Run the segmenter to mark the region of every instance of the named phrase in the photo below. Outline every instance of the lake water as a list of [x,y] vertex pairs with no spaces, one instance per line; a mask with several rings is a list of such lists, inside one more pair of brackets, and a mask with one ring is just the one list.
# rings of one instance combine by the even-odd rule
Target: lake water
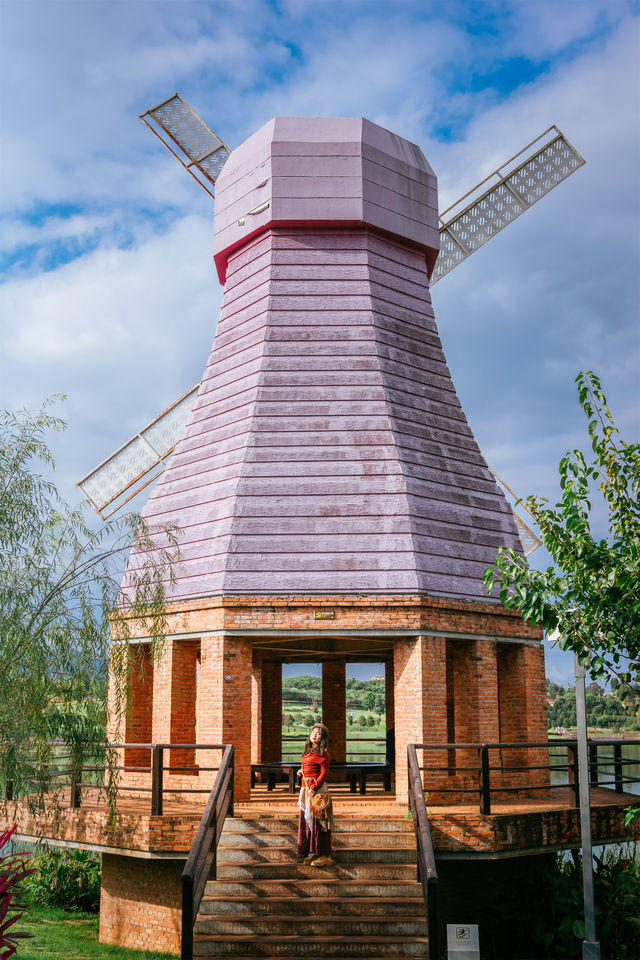
[[[623,784],[624,792],[640,795],[640,743],[632,744],[620,739],[623,761],[631,761],[623,765],[623,776],[633,778],[634,782]],[[598,769],[600,784],[608,786],[614,780],[613,745],[608,744],[600,747],[598,751]],[[550,762],[552,766],[566,764],[567,760],[567,749],[559,744],[550,748]],[[551,770],[551,783],[568,783],[568,770]]]

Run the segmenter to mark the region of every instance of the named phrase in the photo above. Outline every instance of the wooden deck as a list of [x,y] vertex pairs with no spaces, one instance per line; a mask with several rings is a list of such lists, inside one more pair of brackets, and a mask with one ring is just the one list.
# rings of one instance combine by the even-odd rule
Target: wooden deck
[[[162,816],[151,816],[149,797],[120,795],[116,823],[111,822],[106,798],[94,789],[85,790],[80,809],[71,809],[69,788],[58,793],[57,801],[44,816],[34,817],[23,804],[18,805],[15,816],[20,835],[26,838],[43,837],[54,843],[112,852],[122,851],[127,856],[185,857],[191,846],[203,810],[204,800],[165,799]],[[558,788],[551,797],[495,802],[490,815],[480,815],[477,802],[461,805],[427,805],[435,854],[498,856],[519,851],[536,852],[580,846],[579,817],[570,788]],[[394,794],[384,793],[381,784],[373,784],[365,796],[351,793],[348,783],[331,785],[337,829],[343,819],[398,819],[407,816],[407,806],[396,802]],[[632,839],[632,828],[624,826],[624,807],[638,802],[638,797],[603,788],[591,788],[593,837],[594,845]],[[259,784],[251,791],[251,800],[235,802],[234,813],[236,817],[249,819],[265,817],[294,818],[298,816],[297,797],[288,793],[288,784],[278,784],[275,790],[268,791],[266,784]]]

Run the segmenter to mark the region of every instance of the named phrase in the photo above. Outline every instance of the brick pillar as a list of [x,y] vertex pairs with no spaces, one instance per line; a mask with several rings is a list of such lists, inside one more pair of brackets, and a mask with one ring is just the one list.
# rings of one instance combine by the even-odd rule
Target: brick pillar
[[262,664],[261,705],[261,753],[263,762],[276,762],[281,760],[282,754],[282,665],[280,661],[274,661],[264,660]]
[[[152,735],[152,717],[154,698],[155,673],[149,644],[132,644],[129,649],[129,700],[126,707],[125,734],[125,743],[150,743]],[[130,766],[149,767],[150,750],[132,748],[125,750],[125,765]]]
[[394,667],[393,660],[387,660],[385,663],[385,715],[387,735],[387,747],[385,755],[387,756],[389,752],[390,742],[389,732],[393,730],[392,737],[395,744],[395,716],[394,693]]
[[[199,641],[174,641],[173,648],[171,674],[170,743],[195,744],[196,688],[197,660],[199,648]],[[197,772],[193,767],[198,760],[194,750],[171,750],[169,758],[169,766],[177,768],[183,767],[187,770],[175,770],[175,776],[194,776]]]
[[476,640],[476,653],[477,675],[475,689],[471,693],[474,703],[474,710],[477,716],[479,742],[500,741],[498,676],[497,663],[497,642],[488,640]]
[[153,951],[158,950],[179,954],[181,945],[181,873],[184,867],[184,861],[147,860],[104,853],[102,859],[102,876],[100,900],[100,918],[99,941],[129,948]]
[[[408,801],[407,747],[408,743],[437,742],[445,743],[447,734],[446,671],[446,651],[444,638],[422,637],[396,640],[394,644],[394,682],[396,762],[396,800],[402,803]],[[424,765],[444,766],[446,754],[442,751],[424,751]],[[424,775],[428,781],[428,772]],[[422,759],[419,751],[418,760]]]
[[261,730],[262,732],[262,660],[260,655],[254,651],[252,667],[251,696],[251,763],[260,763],[262,759]]
[[[235,799],[250,799],[251,708],[252,648],[249,640],[216,636],[202,638],[200,670],[198,674],[196,736],[199,743],[235,744]],[[208,753],[201,751],[202,757],[198,759],[201,766],[217,766],[220,759],[220,751]],[[205,775],[211,783],[215,773]]]
[[[548,736],[548,729],[544,653],[544,648],[541,642],[538,646],[525,645],[522,647],[523,661],[524,687],[525,735],[528,741],[546,743]],[[544,765],[548,763],[548,748],[535,748],[527,751],[529,765]],[[550,771],[542,769],[531,774],[531,780],[538,784],[549,783]]]
[[500,742],[512,742],[526,739],[527,725],[523,645],[500,643],[497,650],[499,704]]
[[531,741],[547,741],[548,731],[545,673],[544,654],[544,648],[541,642],[538,646],[526,645],[522,647],[524,664],[524,697],[526,713],[526,727],[527,739]]
[[338,763],[344,763],[346,759],[346,663],[344,659],[324,660],[322,667],[322,711],[323,721],[329,729],[329,750],[332,760]]
[[[153,742],[162,743],[170,743],[171,727],[171,682],[173,657],[175,641],[171,637],[167,637],[163,643],[161,653],[155,664],[153,690],[153,715],[152,738]],[[169,762],[167,757],[164,762]]]

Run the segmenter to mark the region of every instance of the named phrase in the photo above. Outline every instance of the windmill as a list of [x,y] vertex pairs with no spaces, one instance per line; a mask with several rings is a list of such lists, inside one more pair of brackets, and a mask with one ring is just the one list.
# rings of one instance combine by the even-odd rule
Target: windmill
[[[552,125],[439,215],[440,252],[431,277],[432,286],[584,164],[584,160],[556,126]],[[200,384],[196,384],[78,482],[78,487],[103,519],[110,517],[156,479],[163,471],[188,419]],[[142,114],[141,119],[207,193],[213,199],[216,180],[231,151],[178,93]],[[541,542],[514,508],[513,513],[525,556],[530,555]],[[251,218],[259,216],[269,204],[260,203],[237,221],[251,228]],[[518,498],[493,470],[495,478],[513,499]]]

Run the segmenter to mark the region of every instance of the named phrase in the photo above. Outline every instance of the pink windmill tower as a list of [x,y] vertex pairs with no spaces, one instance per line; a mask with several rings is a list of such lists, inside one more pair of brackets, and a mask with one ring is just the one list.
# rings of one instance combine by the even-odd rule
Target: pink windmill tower
[[[163,658],[134,688],[127,739],[184,743],[235,743],[237,798],[250,797],[250,764],[281,759],[282,662],[322,661],[322,717],[330,727],[333,759],[345,760],[345,665],[349,660],[385,662],[387,723],[395,732],[395,788],[398,801],[407,799],[406,744],[546,739],[542,633],[486,597],[481,577],[500,547],[521,548],[511,509],[481,455],[456,395],[436,327],[429,287],[439,248],[436,177],[419,147],[366,120],[276,117],[230,154],[216,182],[214,254],[224,296],[212,351],[189,416],[168,465],[142,512],[148,523],[173,523],[181,530],[181,556],[174,585],[167,584],[168,637]],[[445,239],[450,260],[465,245],[452,229]],[[487,238],[473,229],[476,247]]]

